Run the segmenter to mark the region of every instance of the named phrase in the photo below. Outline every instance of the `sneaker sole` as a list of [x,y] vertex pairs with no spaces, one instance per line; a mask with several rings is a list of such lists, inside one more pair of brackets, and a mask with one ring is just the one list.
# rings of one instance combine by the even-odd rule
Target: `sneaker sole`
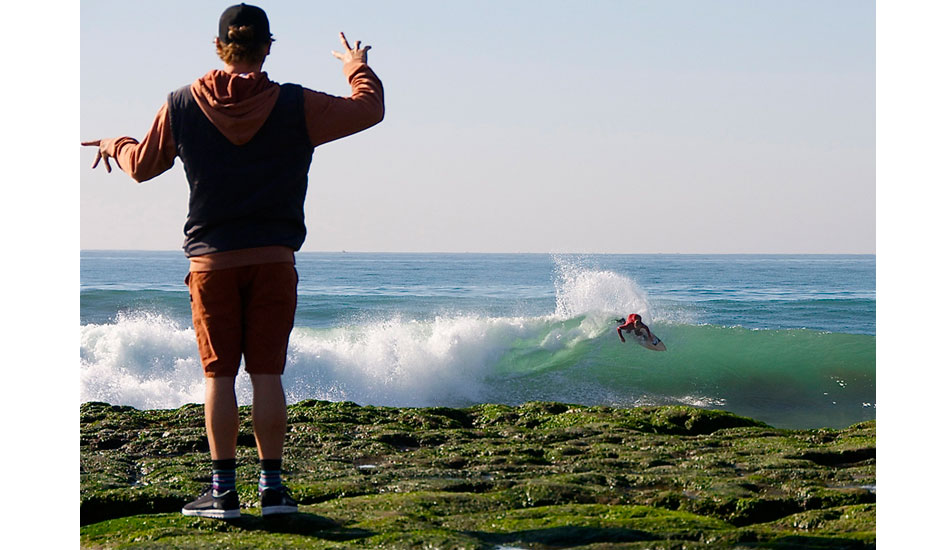
[[270,506],[262,508],[262,515],[265,516],[270,515],[287,514],[298,513],[298,507],[294,506]]
[[182,509],[181,513],[186,516],[201,517],[215,519],[235,519],[240,517],[240,510],[192,510]]

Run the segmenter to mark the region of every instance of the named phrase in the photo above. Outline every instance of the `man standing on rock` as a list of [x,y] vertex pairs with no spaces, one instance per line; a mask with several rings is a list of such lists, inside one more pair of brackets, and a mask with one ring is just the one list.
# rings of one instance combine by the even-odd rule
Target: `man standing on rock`
[[212,462],[212,487],[181,510],[187,515],[225,519],[240,517],[235,477],[239,417],[234,385],[242,355],[253,386],[252,418],[260,464],[259,495],[263,515],[294,513],[298,508],[280,479],[287,418],[285,394],[281,381],[296,307],[297,279],[294,254],[305,240],[304,205],[312,153],[316,146],[367,129],[383,120],[384,110],[382,83],[366,63],[369,46],[361,48],[358,40],[352,49],[342,32],[340,38],[344,51],[331,53],[343,62],[343,70],[353,90],[350,97],[335,97],[291,84],[277,84],[261,68],[273,41],[265,11],[244,3],[227,8],[220,17],[216,49],[225,66],[170,94],[141,143],[128,137],[82,142],[99,148],[93,168],[101,161],[111,173],[110,158],[136,181],[147,181],[172,167],[176,156],[183,162],[190,193],[183,248],[190,261],[188,277],[193,321],[206,382],[205,419]]

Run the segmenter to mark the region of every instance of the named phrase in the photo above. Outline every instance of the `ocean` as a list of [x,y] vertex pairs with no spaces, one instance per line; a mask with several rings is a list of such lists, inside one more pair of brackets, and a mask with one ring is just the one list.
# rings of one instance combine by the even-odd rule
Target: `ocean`
[[[548,400],[587,405],[632,406],[678,404],[726,410],[784,428],[839,428],[876,417],[875,255],[636,255],[301,253],[297,255],[299,301],[295,326],[291,336],[284,382],[289,403],[313,399],[402,407],[445,406],[460,407],[489,402],[516,405],[527,401]],[[180,251],[82,251],[80,257],[80,400],[148,408],[173,408],[203,401],[203,379],[193,334],[185,277],[189,263]],[[635,311],[665,344],[667,352],[648,351],[629,337],[624,345],[616,335],[617,319]],[[251,403],[250,379],[242,370],[236,385],[240,405]]]

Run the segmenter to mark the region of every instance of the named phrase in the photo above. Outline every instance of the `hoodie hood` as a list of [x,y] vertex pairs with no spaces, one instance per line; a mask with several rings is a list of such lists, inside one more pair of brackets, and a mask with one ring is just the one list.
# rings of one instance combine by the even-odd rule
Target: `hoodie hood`
[[231,142],[237,145],[243,145],[252,139],[267,120],[278,98],[280,89],[279,85],[269,79],[266,72],[243,74],[234,74],[219,70],[212,70],[192,84],[190,90],[199,107],[212,124]]

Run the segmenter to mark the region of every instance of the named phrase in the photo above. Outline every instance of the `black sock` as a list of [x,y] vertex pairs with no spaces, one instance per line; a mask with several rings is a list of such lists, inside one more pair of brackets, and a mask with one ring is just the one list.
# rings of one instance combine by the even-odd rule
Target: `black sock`
[[212,486],[215,495],[219,495],[229,490],[234,490],[236,483],[236,459],[224,459],[222,460],[212,460]]
[[260,459],[261,470],[259,484],[259,492],[269,489],[277,489],[282,486],[281,473],[282,459]]

